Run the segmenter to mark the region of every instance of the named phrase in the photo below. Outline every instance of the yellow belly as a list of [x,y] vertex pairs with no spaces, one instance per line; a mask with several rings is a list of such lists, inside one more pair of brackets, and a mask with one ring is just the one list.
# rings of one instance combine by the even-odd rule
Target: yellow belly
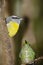
[[8,33],[9,31],[9,36],[12,37],[15,35],[16,35],[17,32],[19,28],[19,24],[16,22],[9,21],[11,22],[7,23]]

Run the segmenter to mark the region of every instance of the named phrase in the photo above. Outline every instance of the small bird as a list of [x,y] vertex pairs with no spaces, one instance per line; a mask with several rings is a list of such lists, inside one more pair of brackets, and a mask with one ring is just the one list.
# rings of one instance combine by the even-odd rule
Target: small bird
[[19,56],[22,62],[22,63],[27,64],[31,64],[31,63],[35,58],[35,53],[28,42],[25,40],[24,46],[23,44],[20,54],[19,55]]
[[19,28],[20,23],[22,19],[23,18],[21,18],[17,16],[8,16],[10,17],[6,18],[7,27],[9,34],[10,38],[11,37],[15,36]]

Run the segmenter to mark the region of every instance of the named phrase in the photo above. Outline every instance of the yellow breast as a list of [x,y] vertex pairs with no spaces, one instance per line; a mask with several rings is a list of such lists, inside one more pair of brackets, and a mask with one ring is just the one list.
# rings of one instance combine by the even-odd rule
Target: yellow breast
[[16,34],[19,28],[19,24],[16,22],[9,21],[11,22],[7,23],[8,33],[9,31],[9,36],[12,37]]

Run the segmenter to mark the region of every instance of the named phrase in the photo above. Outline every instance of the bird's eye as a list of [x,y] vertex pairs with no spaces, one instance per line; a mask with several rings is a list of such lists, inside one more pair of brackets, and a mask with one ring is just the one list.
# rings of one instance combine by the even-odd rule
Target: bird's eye
[[12,19],[21,19],[18,17],[12,17]]
[[12,19],[15,19],[13,16]]

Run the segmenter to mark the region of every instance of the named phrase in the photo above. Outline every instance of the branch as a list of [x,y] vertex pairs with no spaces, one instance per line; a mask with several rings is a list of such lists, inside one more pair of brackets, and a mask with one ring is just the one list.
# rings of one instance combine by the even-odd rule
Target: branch
[[37,63],[39,60],[43,60],[43,56],[40,57],[36,58],[36,59],[29,63],[25,64],[26,65],[34,65],[36,61]]
[[30,64],[32,64],[39,61],[39,60],[43,60],[43,56],[42,56],[40,57],[39,57],[32,61]]
[[36,62],[40,60],[43,60],[43,56],[37,58],[32,62]]

